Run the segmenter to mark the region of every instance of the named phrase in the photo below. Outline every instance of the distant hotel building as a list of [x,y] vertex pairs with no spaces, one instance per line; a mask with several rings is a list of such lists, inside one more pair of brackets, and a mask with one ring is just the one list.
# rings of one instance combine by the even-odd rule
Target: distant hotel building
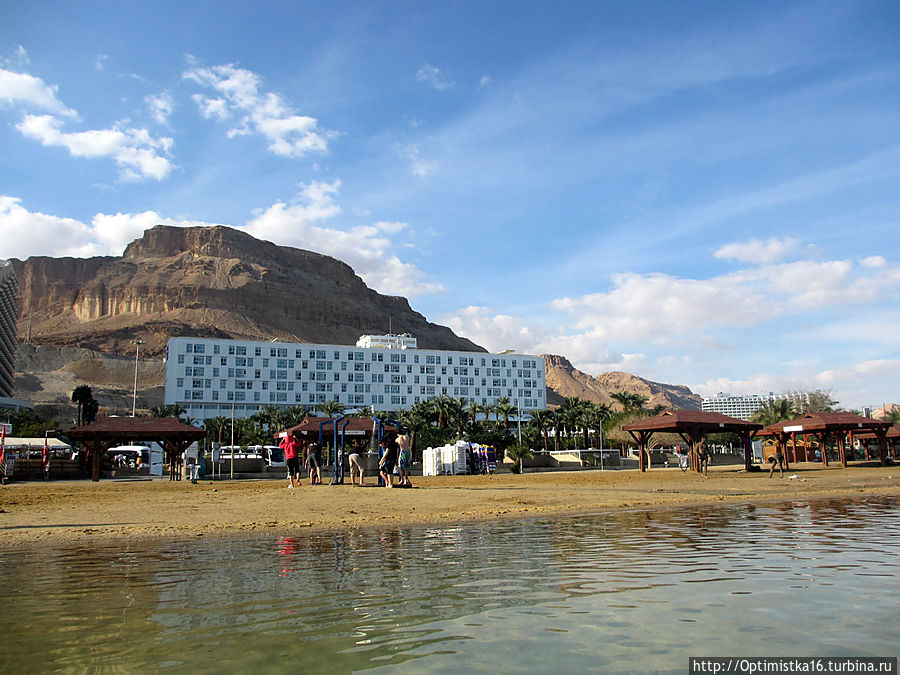
[[765,403],[776,398],[772,392],[767,395],[731,396],[730,394],[720,393],[713,397],[703,398],[701,409],[705,412],[717,412],[735,418],[747,420]]
[[173,337],[167,345],[165,404],[182,404],[193,418],[200,420],[232,414],[232,405],[236,417],[250,416],[265,406],[289,407],[302,405],[311,409],[327,401],[339,401],[348,410],[373,408],[377,411],[393,411],[444,395],[494,405],[500,397],[506,397],[524,409],[546,409],[546,366],[543,358],[527,355],[417,349],[416,338],[405,335],[368,335],[360,338],[356,346]]
[[7,261],[0,261],[0,398],[11,398],[14,390],[14,363],[17,344],[16,335],[16,327],[18,316],[17,293],[17,280],[11,263]]

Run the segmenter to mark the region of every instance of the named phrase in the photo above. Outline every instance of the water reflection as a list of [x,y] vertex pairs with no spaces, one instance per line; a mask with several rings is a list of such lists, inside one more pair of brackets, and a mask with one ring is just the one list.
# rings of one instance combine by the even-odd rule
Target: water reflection
[[332,672],[384,667],[434,672],[519,667],[529,670],[684,670],[688,654],[892,654],[896,606],[900,511],[894,498],[619,513],[536,521],[325,534],[286,532],[277,537],[211,541],[179,541],[160,546],[0,553],[0,592],[7,601],[7,639],[0,642],[0,661],[16,670],[40,663],[42,669],[181,667],[200,672],[222,669],[279,670],[291,667]]

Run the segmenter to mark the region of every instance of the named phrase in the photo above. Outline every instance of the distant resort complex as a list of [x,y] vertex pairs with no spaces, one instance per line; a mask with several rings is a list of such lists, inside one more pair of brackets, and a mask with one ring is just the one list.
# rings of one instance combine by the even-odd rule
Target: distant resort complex
[[760,409],[766,402],[776,398],[772,392],[767,395],[760,395],[756,394],[743,396],[735,396],[725,393],[719,393],[715,396],[703,398],[701,408],[703,412],[716,412],[739,419],[750,419],[756,411]]
[[179,337],[170,339],[167,348],[165,404],[183,406],[197,421],[219,416],[249,417],[265,406],[289,407],[302,405],[311,408],[335,400],[350,410],[368,408],[386,412],[406,408],[418,402],[446,396],[490,405],[505,397],[523,410],[546,409],[546,366],[543,358],[531,355],[418,349],[416,338],[409,335],[363,335],[355,346]]

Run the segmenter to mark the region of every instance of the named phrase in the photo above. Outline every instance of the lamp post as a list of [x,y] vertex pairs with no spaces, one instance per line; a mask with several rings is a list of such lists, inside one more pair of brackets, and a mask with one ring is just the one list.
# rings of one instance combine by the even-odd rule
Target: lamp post
[[136,347],[134,378],[133,401],[132,413],[131,417],[134,418],[136,415],[136,398],[137,392],[138,370],[139,349],[141,344],[144,344],[144,340],[136,339],[131,341]]
[[520,447],[522,445],[521,424],[521,418],[522,414],[521,407],[520,394],[520,390],[517,385],[516,392],[517,413],[518,429],[518,442]]

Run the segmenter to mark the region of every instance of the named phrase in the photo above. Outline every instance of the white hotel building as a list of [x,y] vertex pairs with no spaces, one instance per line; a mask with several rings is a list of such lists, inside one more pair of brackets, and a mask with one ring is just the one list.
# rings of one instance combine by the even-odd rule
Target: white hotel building
[[252,341],[182,337],[170,339],[167,347],[165,404],[181,404],[197,421],[219,416],[248,417],[264,406],[288,407],[301,405],[311,409],[327,401],[339,401],[348,410],[374,407],[375,411],[393,411],[444,395],[493,405],[502,396],[524,409],[546,409],[546,368],[544,358],[529,355],[417,349],[416,338],[406,335],[361,336],[356,346]]
[[757,395],[733,396],[729,394],[720,392],[715,396],[702,399],[701,409],[705,412],[718,412],[734,418],[749,420],[757,410],[767,402],[776,399],[771,391],[766,395]]

